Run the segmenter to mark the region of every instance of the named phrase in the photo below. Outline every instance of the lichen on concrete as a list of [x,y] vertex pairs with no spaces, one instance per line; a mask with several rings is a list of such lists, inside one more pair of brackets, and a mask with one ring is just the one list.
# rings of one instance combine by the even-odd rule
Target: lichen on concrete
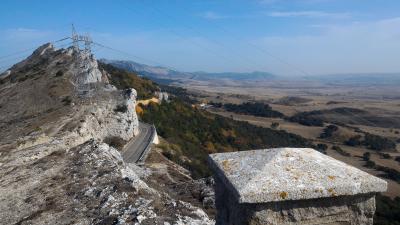
[[210,155],[210,164],[214,171],[215,185],[215,195],[217,212],[216,225],[239,225],[246,224],[259,225],[263,224],[278,225],[290,225],[294,224],[311,225],[323,224],[336,225],[372,225],[375,208],[375,193],[386,191],[387,186],[386,182],[309,148],[276,148],[270,149],[228,153],[221,153]]
[[361,194],[383,192],[387,190],[387,182],[330,157],[308,148],[276,148],[272,149],[257,150],[227,153],[219,153],[210,155],[210,161],[216,173],[230,190],[236,194],[240,203],[262,203],[286,200],[293,200],[310,199]]

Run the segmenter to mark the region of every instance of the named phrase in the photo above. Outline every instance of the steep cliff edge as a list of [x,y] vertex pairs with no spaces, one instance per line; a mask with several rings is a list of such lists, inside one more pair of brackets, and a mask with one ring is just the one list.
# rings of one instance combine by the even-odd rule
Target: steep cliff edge
[[125,164],[117,150],[103,142],[109,138],[116,138],[127,141],[138,133],[138,120],[135,111],[136,92],[134,89],[118,90],[108,83],[110,75],[99,69],[93,56],[70,48],[57,50],[49,43],[37,49],[30,57],[14,66],[0,78],[0,224],[171,224],[208,224],[212,223],[203,211],[184,202],[175,200],[167,194],[152,188],[137,175],[142,169]]

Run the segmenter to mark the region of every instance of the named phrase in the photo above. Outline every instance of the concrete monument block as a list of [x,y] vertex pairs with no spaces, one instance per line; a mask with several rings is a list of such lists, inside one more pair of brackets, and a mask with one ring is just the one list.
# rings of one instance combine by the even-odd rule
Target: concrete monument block
[[211,154],[209,162],[214,172],[217,214],[217,224],[224,225],[255,224],[308,224],[350,225],[361,224],[366,225],[373,224],[373,217],[375,210],[375,193],[386,191],[388,185],[385,181],[309,148],[277,148],[271,149]]

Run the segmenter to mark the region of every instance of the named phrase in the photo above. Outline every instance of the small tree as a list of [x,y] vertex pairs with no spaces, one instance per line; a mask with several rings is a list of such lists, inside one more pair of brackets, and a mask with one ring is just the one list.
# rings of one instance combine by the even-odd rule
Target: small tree
[[327,154],[326,149],[327,151],[328,147],[326,144],[320,144],[322,143],[318,144],[317,145],[317,150],[322,153],[325,154]]
[[365,166],[369,168],[374,168],[376,166],[375,162],[369,160],[369,162],[368,160]]
[[273,122],[271,125],[272,130],[273,129],[277,129],[278,128],[280,124],[277,122]]
[[361,137],[362,139],[361,135],[357,135],[352,137],[351,137],[346,141],[345,142],[346,145],[353,146],[357,146],[362,144]]
[[363,154],[363,160],[365,161],[369,161],[370,159],[370,155],[372,155],[368,152],[367,152]]

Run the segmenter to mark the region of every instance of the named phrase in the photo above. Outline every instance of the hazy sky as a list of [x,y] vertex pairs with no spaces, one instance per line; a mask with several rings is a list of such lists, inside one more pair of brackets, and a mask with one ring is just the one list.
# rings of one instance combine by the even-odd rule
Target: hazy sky
[[[400,0],[228,0],[141,0],[124,0],[74,1],[44,0],[38,1],[24,0],[0,0],[0,70],[20,60],[29,53],[4,57],[9,54],[37,46],[45,42],[57,40],[70,35],[70,25],[73,21],[79,33],[89,33],[96,42],[133,54],[129,56],[98,47],[93,48],[97,58],[128,59],[147,64],[157,64],[187,71],[266,71],[278,74],[288,74],[293,75],[372,72],[400,72]],[[59,44],[68,44],[68,41]]]

